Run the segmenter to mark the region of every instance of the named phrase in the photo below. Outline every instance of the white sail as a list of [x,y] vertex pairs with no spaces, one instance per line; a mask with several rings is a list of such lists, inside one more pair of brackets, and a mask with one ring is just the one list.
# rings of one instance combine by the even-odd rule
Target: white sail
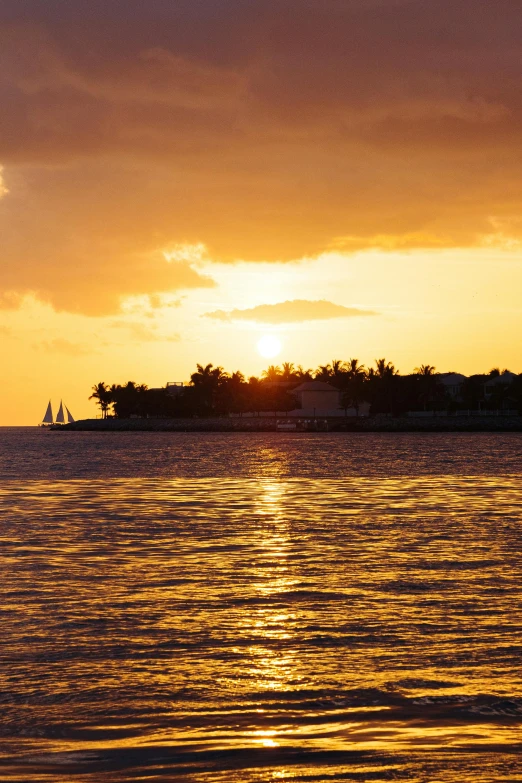
[[63,404],[61,400],[59,410],[56,418],[56,422],[61,424],[65,423],[65,419],[64,415]]
[[52,424],[53,422],[53,415],[51,401],[49,401],[45,415],[43,419],[43,423],[48,424]]
[[75,420],[67,407],[68,406],[65,406],[67,415],[67,419],[68,423],[73,423]]

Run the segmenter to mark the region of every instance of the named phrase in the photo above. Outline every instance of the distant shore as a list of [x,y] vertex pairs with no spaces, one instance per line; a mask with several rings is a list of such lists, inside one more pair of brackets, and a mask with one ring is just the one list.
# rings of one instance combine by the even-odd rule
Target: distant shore
[[[318,419],[322,426],[328,421],[328,431],[373,432],[522,432],[522,416],[500,416],[460,416],[409,418],[405,417],[342,418]],[[227,418],[180,418],[92,419],[80,420],[70,424],[54,427],[54,431],[128,432],[277,432],[277,422],[285,421],[284,416],[270,417],[263,417]]]

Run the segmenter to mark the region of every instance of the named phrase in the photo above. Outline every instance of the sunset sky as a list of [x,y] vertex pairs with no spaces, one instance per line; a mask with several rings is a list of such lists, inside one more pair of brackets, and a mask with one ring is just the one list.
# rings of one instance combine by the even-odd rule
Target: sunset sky
[[513,0],[107,0],[1,0],[0,11],[0,341],[3,363],[0,424],[37,424],[49,399],[63,399],[77,418],[95,415],[95,405],[87,400],[93,382],[143,382],[153,387],[188,379],[197,361],[258,374],[268,363],[255,348],[261,336],[274,333],[284,346],[278,358],[308,367],[354,356],[367,365],[383,355],[405,373],[426,362],[443,371],[482,372],[498,366],[522,373],[520,338],[522,331],[522,2]]

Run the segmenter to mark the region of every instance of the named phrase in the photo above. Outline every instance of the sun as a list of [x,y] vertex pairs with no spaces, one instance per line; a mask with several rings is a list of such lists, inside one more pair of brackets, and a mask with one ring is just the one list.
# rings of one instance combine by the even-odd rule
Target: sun
[[267,334],[262,336],[257,343],[257,348],[260,355],[265,358],[274,358],[281,352],[281,341],[274,335]]

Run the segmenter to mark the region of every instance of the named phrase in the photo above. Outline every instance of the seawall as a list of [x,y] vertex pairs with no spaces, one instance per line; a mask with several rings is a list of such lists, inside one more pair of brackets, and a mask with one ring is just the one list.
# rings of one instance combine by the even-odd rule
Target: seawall
[[[522,432],[522,416],[479,416],[473,417],[461,416],[409,418],[405,417],[375,417],[369,418],[328,418],[328,431],[375,432]],[[263,417],[241,418],[189,418],[167,419],[154,418],[134,419],[88,419],[52,428],[59,431],[122,432],[135,432],[140,431],[155,432],[269,432],[276,431],[276,423],[285,417]],[[320,422],[326,421],[321,417]]]

